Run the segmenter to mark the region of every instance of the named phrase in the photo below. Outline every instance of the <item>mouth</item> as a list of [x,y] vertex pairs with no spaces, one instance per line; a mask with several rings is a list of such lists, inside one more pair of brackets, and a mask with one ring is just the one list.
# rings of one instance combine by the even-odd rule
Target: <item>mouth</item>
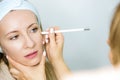
[[27,54],[29,55],[24,56],[25,58],[32,59],[37,56],[38,51],[34,51],[34,52]]

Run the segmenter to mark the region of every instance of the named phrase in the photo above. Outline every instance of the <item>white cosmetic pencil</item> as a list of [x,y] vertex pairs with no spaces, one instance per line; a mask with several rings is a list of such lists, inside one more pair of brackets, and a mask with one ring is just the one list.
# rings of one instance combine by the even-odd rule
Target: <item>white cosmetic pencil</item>
[[[59,33],[62,32],[60,33],[68,32],[72,32],[85,31],[89,31],[91,29],[87,28],[79,28],[75,29],[71,29],[59,30],[54,31],[54,33]],[[42,34],[49,34],[49,32],[44,31],[42,32],[40,33]]]

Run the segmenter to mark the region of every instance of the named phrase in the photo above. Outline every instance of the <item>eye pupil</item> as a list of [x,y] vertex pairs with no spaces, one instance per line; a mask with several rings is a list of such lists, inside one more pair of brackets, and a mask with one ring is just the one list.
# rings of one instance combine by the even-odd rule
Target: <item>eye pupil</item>
[[38,28],[33,28],[31,32],[37,32]]
[[14,40],[18,38],[18,35],[15,36],[11,38],[10,39],[10,40]]

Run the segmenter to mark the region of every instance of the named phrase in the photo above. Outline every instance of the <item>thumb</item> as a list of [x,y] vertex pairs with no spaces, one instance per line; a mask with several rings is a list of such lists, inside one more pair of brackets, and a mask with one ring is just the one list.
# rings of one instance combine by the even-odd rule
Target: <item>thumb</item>
[[17,69],[13,68],[12,68],[11,67],[10,72],[14,78],[18,79],[20,77],[18,76],[20,73]]
[[18,80],[27,80],[22,73],[20,73],[17,69],[13,68],[12,69],[11,67],[10,72],[15,79]]

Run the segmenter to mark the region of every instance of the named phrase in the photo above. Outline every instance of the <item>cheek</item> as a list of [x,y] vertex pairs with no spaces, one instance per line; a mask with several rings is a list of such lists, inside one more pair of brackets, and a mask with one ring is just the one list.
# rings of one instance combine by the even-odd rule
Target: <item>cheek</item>
[[7,45],[3,47],[3,51],[7,54],[5,55],[9,55],[11,57],[17,57],[19,55],[20,57],[21,54],[20,53],[22,50],[21,51],[22,47],[22,43],[20,42],[10,42],[12,43],[7,43]]
[[42,47],[43,45],[43,38],[41,34],[39,33],[34,36],[34,40],[36,43],[38,45]]
[[7,55],[17,62],[22,63],[25,61],[24,57],[22,57],[26,54],[23,53],[22,46],[20,43],[15,43],[8,46],[5,46],[4,50],[3,50],[6,55]]

